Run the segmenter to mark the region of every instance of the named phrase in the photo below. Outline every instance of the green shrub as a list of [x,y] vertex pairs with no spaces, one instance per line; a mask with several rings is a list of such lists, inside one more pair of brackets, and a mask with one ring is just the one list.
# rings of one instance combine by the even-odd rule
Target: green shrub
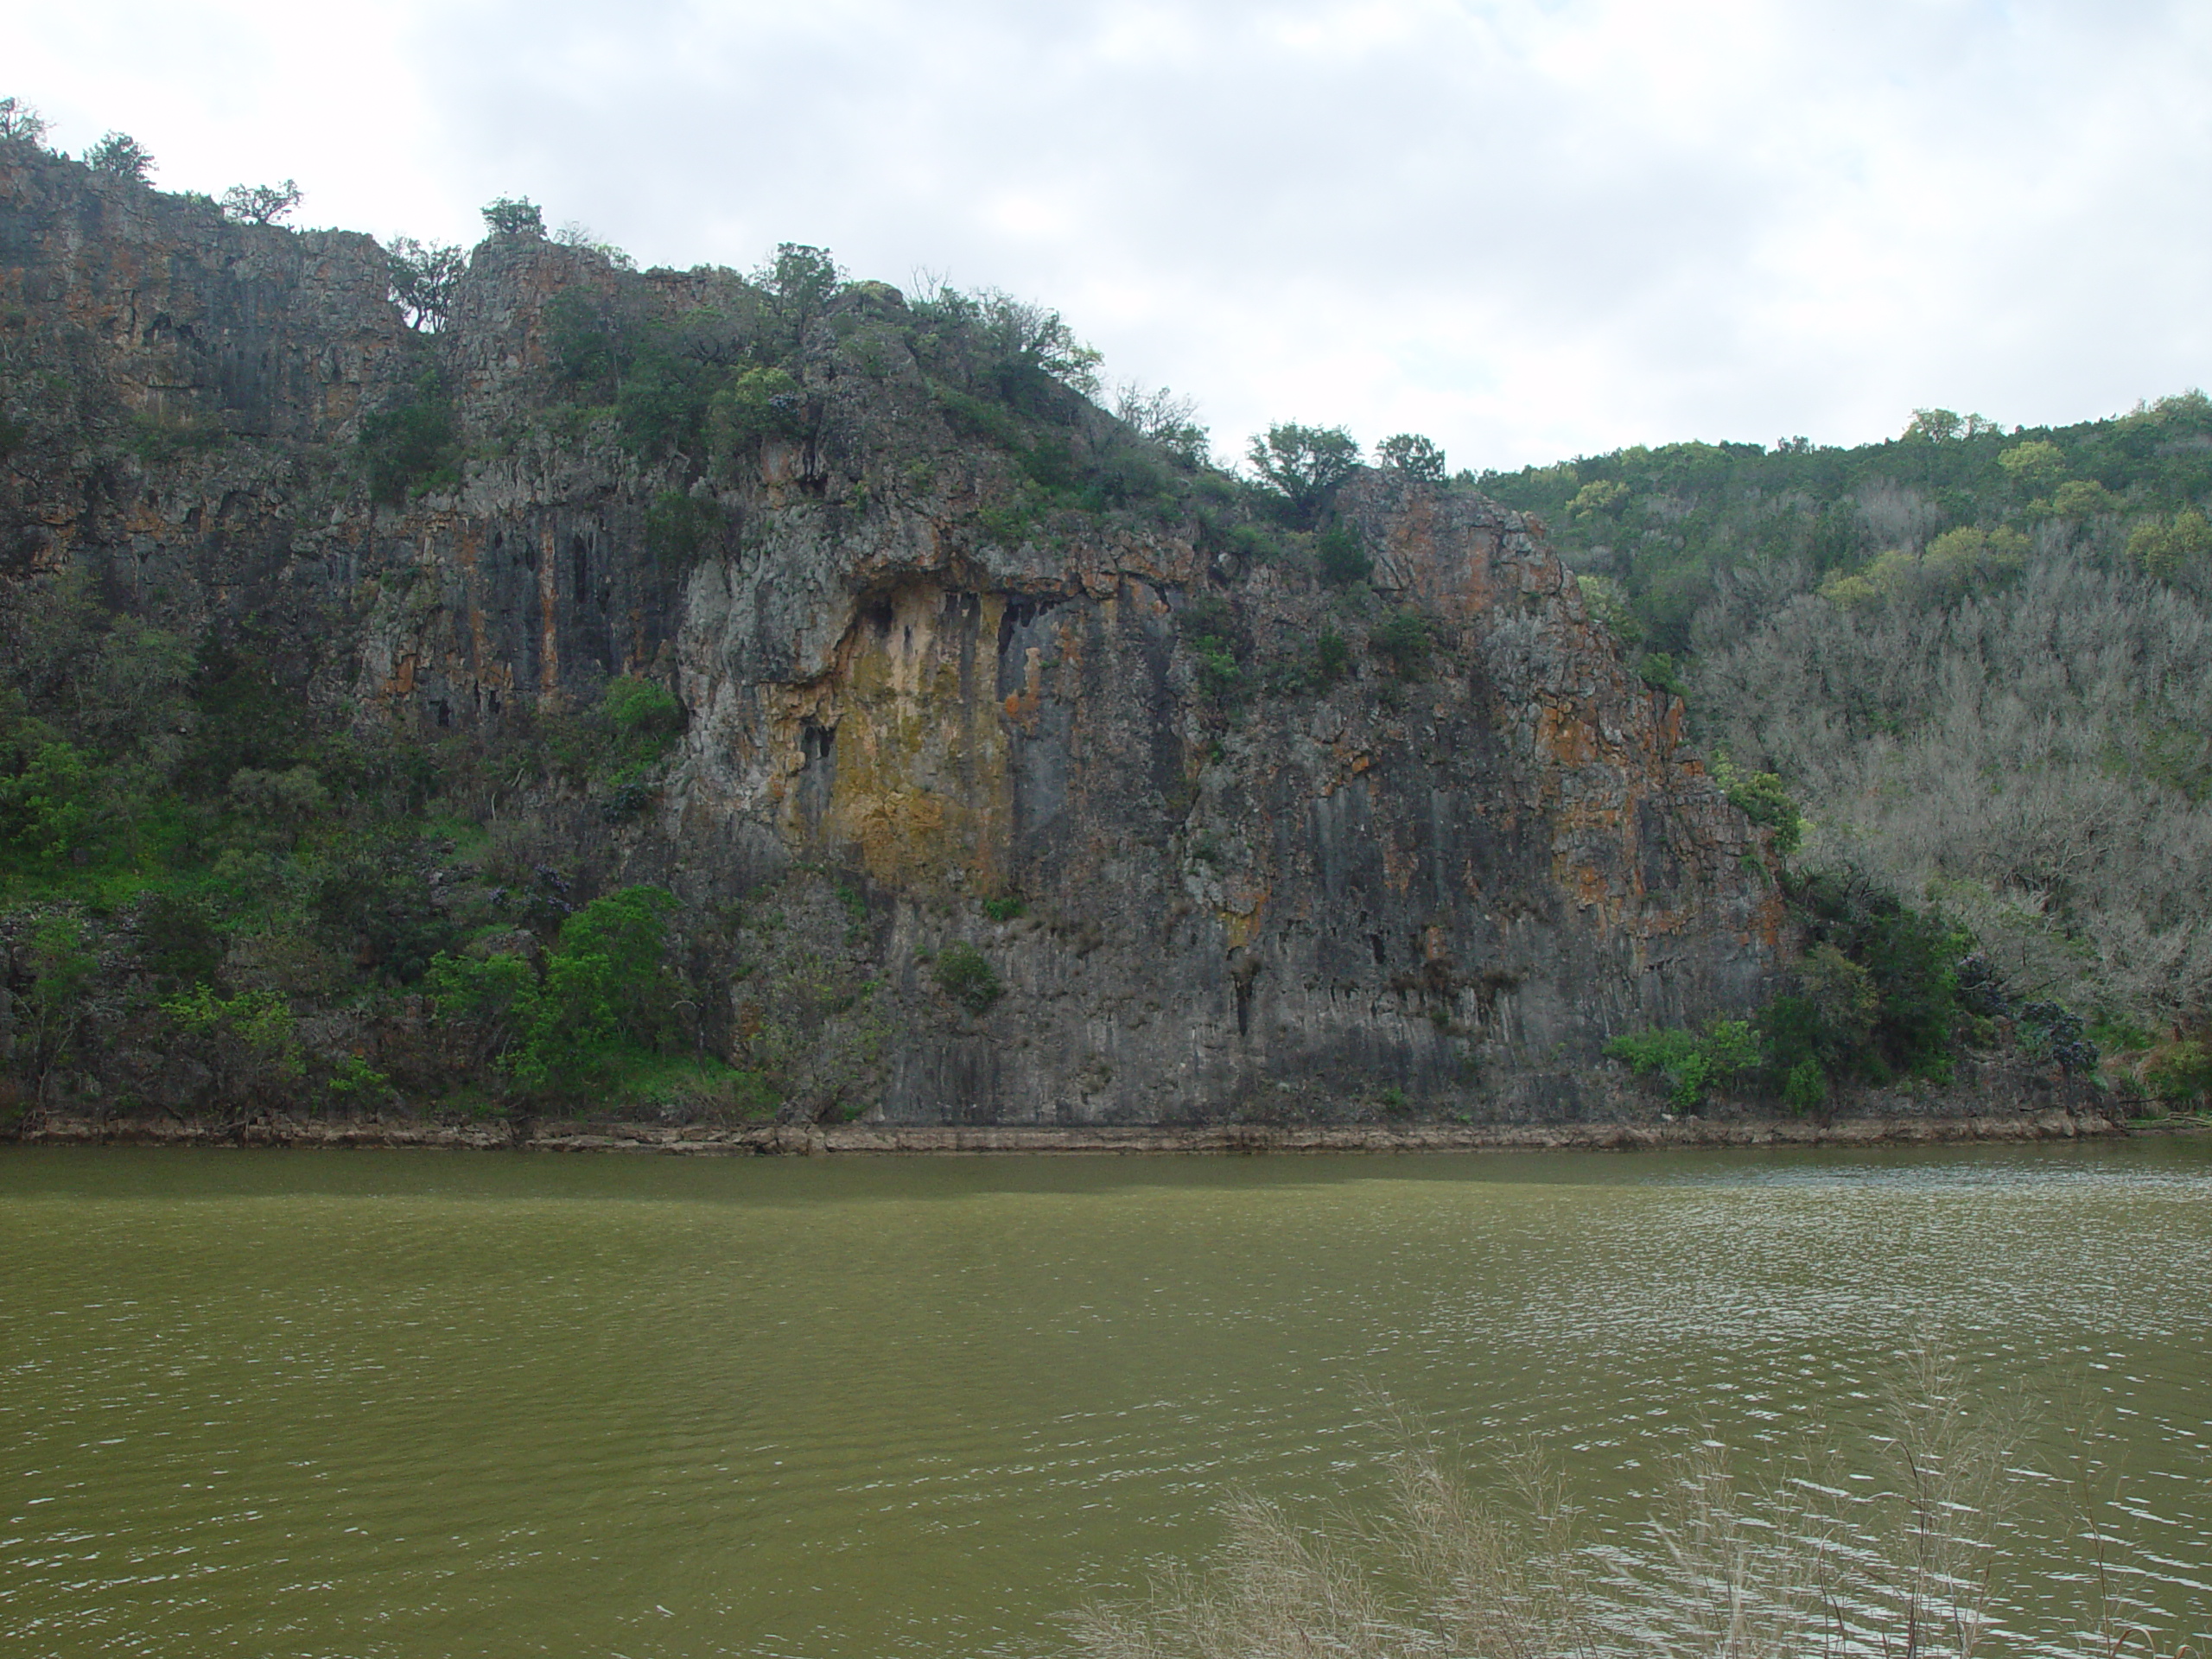
[[972,1014],[982,1015],[1003,995],[1003,985],[991,964],[975,946],[962,940],[946,944],[938,954],[932,969],[938,988]]
[[1349,642],[1334,629],[1324,629],[1315,636],[1313,645],[1313,682],[1318,688],[1325,690],[1344,678],[1351,669],[1351,652]]
[[677,987],[666,962],[669,918],[677,906],[673,895],[657,887],[634,887],[594,900],[567,918],[539,975],[521,957],[504,952],[482,960],[442,955],[432,963],[425,982],[442,1019],[467,1020],[477,1027],[481,1046],[505,1074],[526,1089],[568,1095],[605,1085],[628,1063],[664,1050],[674,1034]]
[[1712,764],[1713,775],[1730,799],[1753,823],[1771,830],[1773,850],[1785,855],[1796,852],[1802,844],[1804,824],[1802,814],[1778,775],[1771,772],[1745,773],[1737,770],[1726,755],[1715,755]]
[[1789,1071],[1783,1092],[1784,1106],[1795,1115],[1802,1116],[1816,1109],[1826,1103],[1828,1089],[1827,1075],[1816,1058],[1808,1056],[1797,1062]]
[[1751,1022],[1716,1019],[1701,1033],[1679,1028],[1657,1028],[1617,1037],[1605,1045],[1605,1054],[1625,1063],[1640,1074],[1662,1074],[1669,1084],[1669,1102],[1681,1110],[1693,1110],[1704,1098],[1708,1088],[1732,1082],[1759,1065],[1763,1052]]
[[1372,561],[1363,550],[1362,536],[1357,525],[1340,520],[1323,531],[1315,542],[1317,565],[1323,582],[1332,586],[1343,586],[1366,579],[1372,570]]
[[1425,678],[1433,649],[1433,639],[1427,620],[1418,611],[1408,608],[1398,610],[1370,632],[1370,647],[1400,680],[1410,682]]
[[435,371],[425,371],[416,378],[404,397],[363,418],[357,447],[373,499],[387,505],[403,505],[411,496],[459,488],[461,479],[457,429],[450,398]]
[[2212,1045],[2200,1040],[2178,1040],[2160,1046],[2144,1066],[2143,1083],[2153,1096],[2171,1106],[2199,1106],[2212,1092]]
[[1638,662],[1637,673],[1643,683],[1652,689],[1666,692],[1687,702],[1689,692],[1675,658],[1669,652],[1650,652],[1643,654]]
[[728,520],[719,503],[710,498],[698,498],[678,489],[659,493],[645,512],[645,527],[646,548],[658,563],[687,567],[702,550],[719,538],[726,528]]
[[649,738],[666,738],[680,733],[684,726],[684,709],[673,694],[657,682],[634,677],[621,677],[608,681],[601,705],[612,726],[619,734]]
[[709,437],[718,452],[731,453],[768,438],[799,438],[808,431],[807,401],[800,383],[786,371],[774,367],[753,367],[745,370],[710,398],[707,417]]
[[1009,894],[1000,897],[987,899],[982,902],[982,910],[995,922],[1004,923],[1018,918],[1026,912],[1025,900],[1019,894]]

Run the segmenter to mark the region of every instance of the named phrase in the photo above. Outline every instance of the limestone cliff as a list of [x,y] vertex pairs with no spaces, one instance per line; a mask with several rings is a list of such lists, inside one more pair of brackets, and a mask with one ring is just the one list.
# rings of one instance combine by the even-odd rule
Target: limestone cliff
[[[1605,1115],[1619,1079],[1596,1062],[1609,1033],[1747,1009],[1773,988],[1785,923],[1762,838],[1681,747],[1681,705],[1637,679],[1531,523],[1469,492],[1367,471],[1340,487],[1333,509],[1373,562],[1363,584],[1326,584],[1298,548],[1222,536],[1198,474],[1150,506],[1039,493],[1058,453],[1103,454],[1128,435],[1073,392],[1032,376],[1006,394],[1038,436],[1012,445],[925,362],[905,299],[879,284],[853,284],[796,327],[785,426],[664,446],[624,441],[623,414],[561,391],[561,296],[671,330],[755,302],[728,273],[620,272],[594,253],[510,235],[479,247],[441,331],[417,334],[388,298],[385,254],[366,237],[227,225],[213,208],[0,144],[0,360],[9,400],[0,580],[85,569],[111,603],[191,637],[233,632],[274,642],[289,690],[329,716],[429,733],[483,731],[593,704],[613,675],[658,680],[687,712],[682,746],[637,812],[606,813],[578,790],[547,783],[535,803],[587,884],[655,880],[729,923],[703,945],[702,1039],[786,1079],[787,1113],[917,1122],[1144,1122],[1411,1113],[1487,1121]],[[435,383],[449,404],[457,481],[379,505],[359,467],[364,421]],[[1355,647],[1399,613],[1417,615],[1433,649],[1403,673]],[[1003,993],[961,1001],[937,968],[961,944],[979,951]],[[1306,667],[1325,635],[1347,643],[1336,662]]]

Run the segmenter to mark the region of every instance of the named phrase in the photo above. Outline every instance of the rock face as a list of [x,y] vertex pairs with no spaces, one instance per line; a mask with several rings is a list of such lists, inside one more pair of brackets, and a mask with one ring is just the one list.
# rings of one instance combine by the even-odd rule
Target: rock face
[[[480,247],[441,334],[416,335],[387,298],[385,254],[365,237],[227,226],[208,207],[0,145],[0,331],[19,435],[1,503],[6,580],[81,566],[114,602],[179,629],[253,629],[282,640],[299,695],[367,722],[477,729],[594,702],[610,675],[658,678],[688,711],[683,748],[645,815],[615,827],[571,811],[575,854],[597,881],[663,880],[694,909],[737,906],[714,1040],[795,1077],[794,1111],[913,1123],[1149,1123],[1413,1113],[1485,1122],[1611,1116],[1620,1080],[1597,1060],[1610,1033],[1745,1010],[1772,990],[1785,926],[1762,838],[1681,748],[1681,705],[1638,681],[1532,524],[1469,492],[1362,472],[1336,498],[1374,562],[1364,586],[1331,588],[1303,564],[1209,544],[1202,526],[1071,513],[1008,527],[1007,458],[957,425],[899,333],[899,297],[874,284],[847,290],[803,340],[810,429],[737,448],[708,470],[639,459],[611,423],[548,415],[549,307],[575,290],[677,317],[712,300],[715,273],[622,275],[591,253],[511,237]],[[372,503],[352,461],[363,420],[429,371],[455,389],[463,482],[395,508]],[[1351,646],[1406,614],[1431,642],[1425,670],[1401,675]],[[678,507],[709,527],[676,553],[649,526]],[[1000,989],[947,984],[971,950]]]

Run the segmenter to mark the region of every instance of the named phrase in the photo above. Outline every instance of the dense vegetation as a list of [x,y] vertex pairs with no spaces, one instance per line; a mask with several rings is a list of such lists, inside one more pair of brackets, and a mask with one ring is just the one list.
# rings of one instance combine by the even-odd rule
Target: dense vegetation
[[[2212,400],[2192,392],[2112,420],[2032,431],[1926,410],[1897,440],[1854,448],[1686,443],[1456,479],[1428,439],[1402,433],[1376,446],[1376,463],[1439,488],[1478,489],[1541,518],[1654,688],[1682,696],[1719,781],[1770,837],[1808,944],[1788,990],[1751,1020],[1623,1037],[1615,1052],[1692,1109],[1718,1090],[1813,1110],[1840,1085],[1948,1077],[1962,1051],[1993,1047],[2193,1102],[2212,1081]],[[585,713],[511,715],[494,735],[389,731],[311,696],[299,648],[226,625],[186,638],[111,607],[80,578],[0,585],[0,906],[10,1077],[19,1102],[51,1096],[93,1048],[188,1060],[156,1097],[349,1103],[404,1095],[494,1111],[592,1096],[855,1110],[867,1053],[825,1058],[817,1033],[876,995],[866,898],[818,871],[728,915],[672,906],[658,888],[611,889],[576,826],[635,820],[652,802],[685,714],[663,683],[618,678]],[[474,468],[529,443],[619,452],[648,486],[644,539],[667,569],[724,550],[772,445],[807,456],[801,487],[860,514],[887,495],[941,499],[956,480],[974,533],[1011,548],[1111,531],[1190,539],[1230,581],[1177,619],[1205,723],[1225,729],[1255,698],[1309,695],[1371,664],[1377,697],[1398,706],[1450,639],[1434,619],[1374,590],[1370,556],[1334,503],[1363,456],[1343,429],[1279,423],[1250,441],[1241,473],[1218,464],[1187,399],[1124,386],[1103,408],[1098,359],[1054,312],[996,293],[853,283],[824,250],[787,243],[756,271],[645,272],[575,226],[548,236],[536,204],[501,198],[476,253],[400,238],[391,249],[391,297],[412,327],[404,367],[366,411],[353,452],[300,477],[304,500],[405,502],[456,490]],[[464,408],[440,346],[471,260],[551,242],[570,249],[571,278],[544,315],[547,365],[515,415]],[[29,359],[22,331],[0,342],[0,459],[67,431],[118,477],[217,461],[270,442],[185,416],[125,416]],[[1329,622],[1294,642],[1254,638],[1233,578],[1262,566],[1330,594]],[[988,958],[955,941],[930,975],[948,1007],[980,1016],[1001,994]],[[715,949],[760,963],[760,998],[734,1033],[691,968]],[[231,220],[268,226],[297,204],[290,181],[226,194]],[[118,187],[144,190],[152,157],[118,134],[96,162]],[[36,117],[6,103],[0,143],[36,144]],[[877,408],[919,402],[935,418],[871,422]]]
[[[1881,892],[1949,933],[1979,989],[1876,983],[1876,1007],[1948,1005],[1953,1039],[1987,1040],[1994,1020],[2034,1053],[2085,1068],[2101,1049],[2109,1074],[2178,1101],[2200,1096],[2209,1075],[2206,1025],[2212,1006],[2212,399],[2190,392],[2113,419],[2057,429],[2002,429],[1980,417],[1923,410],[1899,439],[1855,448],[1683,443],[1482,477],[1480,487],[1545,519],[1593,605],[1641,654],[1647,679],[1685,694],[1694,728],[1728,777],[1775,773],[1809,820],[1798,868],[1818,874],[1815,938],[1833,931],[1824,909],[1840,886]],[[1820,1030],[1793,1016],[1801,1038],[1769,1042],[1760,1065],[1764,1085],[1786,1088],[1783,1058],[1815,1053],[1845,1075],[1891,1067],[1939,1076],[1946,1061],[1933,1041],[1844,1043],[1833,1015]],[[1818,952],[1807,962],[1808,999],[1847,1007],[1852,998],[1822,980]]]

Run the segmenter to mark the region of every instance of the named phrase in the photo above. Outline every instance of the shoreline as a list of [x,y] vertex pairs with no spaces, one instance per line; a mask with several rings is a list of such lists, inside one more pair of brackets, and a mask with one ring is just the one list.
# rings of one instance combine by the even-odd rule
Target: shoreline
[[2054,1111],[2012,1116],[1853,1117],[1832,1120],[1678,1120],[1671,1122],[1386,1126],[1182,1125],[664,1125],[629,1122],[557,1122],[463,1123],[378,1119],[340,1120],[269,1117],[234,1122],[49,1117],[23,1124],[6,1138],[24,1146],[143,1146],[631,1154],[669,1156],[1326,1154],[1577,1150],[1620,1152],[1756,1147],[1859,1147],[2130,1138],[2149,1135],[2203,1133],[2211,1125],[2169,1120],[2135,1123],[2103,1113]]

